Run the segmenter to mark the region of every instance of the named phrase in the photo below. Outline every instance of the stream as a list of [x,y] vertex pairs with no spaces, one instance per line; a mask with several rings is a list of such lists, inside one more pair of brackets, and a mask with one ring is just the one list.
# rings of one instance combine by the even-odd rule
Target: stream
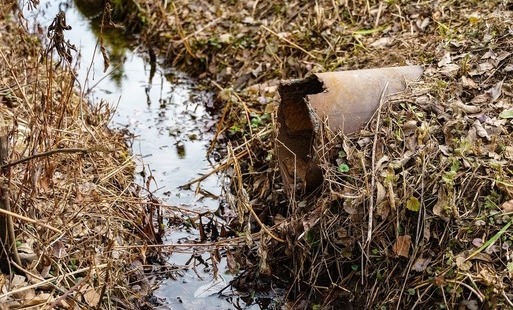
[[[151,68],[146,55],[130,48],[130,44],[119,31],[104,36],[105,46],[110,57],[110,68],[104,73],[104,62],[98,44],[97,27],[76,8],[74,2],[43,0],[36,11],[28,11],[24,2],[25,16],[31,25],[39,25],[45,29],[51,24],[60,7],[66,14],[67,24],[73,28],[65,33],[65,38],[75,45],[79,54],[73,53],[80,88],[94,105],[104,100],[117,108],[110,128],[128,131],[133,137],[132,150],[137,163],[136,179],[142,188],[147,188],[146,180],[150,179],[149,191],[165,204],[200,212],[214,212],[219,208],[222,183],[220,177],[214,175],[202,181],[200,191],[177,189],[182,185],[202,174],[208,173],[213,168],[206,155],[216,124],[216,117],[208,113],[205,106],[213,101],[211,93],[199,90],[194,81],[182,73],[156,66],[154,76],[150,75]],[[175,280],[165,278],[153,295],[163,302],[159,309],[262,309],[253,298],[244,299],[228,287],[221,296],[215,293],[228,285],[233,276],[228,275],[225,258],[218,265],[221,278],[213,279],[212,268],[198,267],[194,273],[190,268]],[[165,237],[164,243],[190,242],[199,238],[198,230],[172,227]],[[184,265],[191,257],[191,253],[185,254],[174,253],[169,256],[169,264]],[[208,260],[210,254],[206,253],[201,258]],[[216,290],[206,289],[211,285],[215,285]]]

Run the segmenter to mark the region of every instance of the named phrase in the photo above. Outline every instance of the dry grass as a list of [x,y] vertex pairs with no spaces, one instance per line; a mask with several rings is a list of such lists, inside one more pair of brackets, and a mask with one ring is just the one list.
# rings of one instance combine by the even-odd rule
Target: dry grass
[[[263,238],[256,241],[257,250],[247,253],[247,275],[271,279],[289,289],[290,307],[335,308],[428,309],[465,307],[469,309],[513,307],[513,284],[510,279],[513,263],[510,248],[513,240],[510,231],[513,193],[512,144],[511,28],[512,24],[511,4],[507,1],[424,1],[243,1],[217,2],[184,0],[157,2],[139,0],[140,13],[146,16],[142,30],[143,41],[154,49],[172,65],[196,75],[209,87],[217,90],[223,117],[218,127],[217,143],[231,140],[232,148],[243,148],[247,154],[241,158],[230,151],[226,155],[233,169],[226,169],[233,177],[230,203],[240,213],[236,227],[241,233],[260,232]],[[326,183],[315,195],[290,200],[284,195],[273,156],[273,115],[277,102],[274,85],[281,79],[300,78],[311,72],[364,68],[406,64],[422,64],[426,70],[421,82],[411,85],[405,94],[391,99],[376,121],[357,134],[345,137],[325,130],[318,152],[324,154],[322,166]],[[262,224],[273,229],[269,234]]]
[[3,178],[7,183],[10,200],[10,212],[2,211],[12,216],[16,235],[16,245],[20,260],[11,260],[0,275],[0,309],[12,309],[30,306],[44,309],[63,308],[70,309],[93,308],[100,309],[144,308],[151,307],[145,300],[152,288],[152,283],[144,274],[144,269],[157,256],[147,246],[157,242],[152,216],[158,208],[140,198],[137,187],[133,183],[134,161],[122,134],[111,131],[108,126],[112,111],[105,101],[93,106],[79,96],[70,62],[74,54],[73,49],[62,40],[66,27],[58,22],[52,30],[51,43],[40,41],[44,36],[29,35],[4,2],[0,7],[0,73],[0,114],[9,137],[8,166],[2,166]]

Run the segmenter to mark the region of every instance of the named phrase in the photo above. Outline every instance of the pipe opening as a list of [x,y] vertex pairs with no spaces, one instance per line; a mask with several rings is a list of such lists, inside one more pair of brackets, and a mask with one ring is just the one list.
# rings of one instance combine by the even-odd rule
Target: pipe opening
[[[315,135],[314,113],[308,105],[307,96],[324,92],[326,90],[323,83],[314,75],[301,80],[297,80],[281,84],[278,90],[281,98],[280,106],[278,110],[278,118],[279,130],[277,148],[278,156],[280,163],[280,170],[287,172],[283,176],[285,184],[290,187],[296,185],[296,189],[303,191],[310,191],[314,189],[322,182],[322,173],[317,167],[311,167],[311,161],[310,154]],[[320,177],[321,180],[312,180]]]

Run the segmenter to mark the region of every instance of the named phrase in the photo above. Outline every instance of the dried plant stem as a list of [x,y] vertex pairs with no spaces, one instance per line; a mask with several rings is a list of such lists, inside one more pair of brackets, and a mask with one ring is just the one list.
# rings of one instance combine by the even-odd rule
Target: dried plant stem
[[4,214],[8,216],[16,218],[26,222],[40,226],[46,228],[55,232],[59,234],[60,234],[64,233],[60,230],[47,224],[43,223],[40,221],[29,218],[10,211],[4,209],[0,209],[0,213]]
[[220,171],[224,170],[229,166],[234,163],[235,158],[239,159],[247,155],[249,151],[245,150],[243,150],[234,157],[230,158],[212,170],[210,172],[190,181],[181,186],[181,188],[187,188],[191,186],[193,184],[200,182],[204,180],[210,176]]
[[447,283],[451,283],[455,285],[460,285],[465,287],[477,296],[482,303],[484,299],[484,298],[483,294],[475,289],[469,285],[463,282],[455,280],[447,280]]
[[[13,256],[7,258],[6,261],[13,260],[16,264],[21,265],[21,261],[16,246],[16,238],[13,221],[11,216],[4,213],[2,221],[5,227],[0,228],[3,230],[1,235],[2,239],[1,242],[6,250],[4,254]],[[0,211],[11,212],[9,192],[9,185],[10,173],[9,169],[1,169],[1,174],[2,178],[0,180],[1,184],[1,188]],[[0,136],[0,164],[5,163],[8,156],[8,134],[2,130],[2,136]],[[4,261],[1,261],[2,265],[4,265]],[[0,257],[4,258],[1,254]]]
[[373,219],[375,206],[374,205],[374,194],[376,187],[376,164],[375,166],[376,158],[376,151],[378,139],[380,125],[381,119],[381,111],[385,98],[384,99],[388,86],[388,82],[382,91],[379,103],[379,106],[376,112],[376,127],[374,135],[374,139],[372,148],[371,167],[371,190],[369,207],[368,214],[368,227],[366,245],[366,251],[367,257],[370,257],[370,245],[372,237],[373,225]]
[[277,33],[274,31],[263,25],[261,25],[261,29],[262,28],[279,38],[279,39],[284,41],[308,55],[314,59],[316,58],[313,54],[309,52],[295,43],[281,36]]
[[182,26],[178,12],[174,2],[173,0],[171,3],[175,16],[176,20],[176,26],[178,30],[178,32],[183,42],[183,44],[186,49],[188,53],[192,58],[196,58],[196,56],[193,52],[188,41],[188,36],[186,36],[182,27]]
[[68,277],[88,271],[94,268],[95,269],[101,269],[105,268],[109,265],[105,263],[105,264],[96,265],[95,267],[87,267],[76,270],[75,271],[58,276],[47,279],[43,281],[14,290],[8,292],[1,295],[0,294],[0,299],[10,296],[14,294],[20,293],[31,289],[35,289],[50,283],[57,282],[63,280]]
[[[239,197],[242,197],[241,202],[245,208],[249,211],[263,231],[264,231],[271,237],[277,241],[285,244],[285,240],[282,239],[273,234],[261,220],[254,210],[244,194],[240,193]],[[233,163],[236,178],[237,178],[239,192],[243,190],[242,174],[238,160],[236,156],[231,156]],[[229,147],[229,152],[233,154],[233,150]]]
[[92,150],[81,148],[67,148],[65,149],[56,149],[37,154],[32,155],[28,157],[17,160],[0,166],[0,169],[3,169],[11,167],[37,158],[44,157],[59,153],[86,153],[91,151]]

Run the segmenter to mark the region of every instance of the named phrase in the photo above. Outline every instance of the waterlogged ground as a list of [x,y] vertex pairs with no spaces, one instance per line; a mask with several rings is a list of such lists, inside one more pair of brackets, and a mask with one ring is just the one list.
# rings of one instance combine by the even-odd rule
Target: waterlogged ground
[[[73,28],[66,32],[66,40],[75,45],[79,54],[73,55],[82,92],[96,104],[104,99],[117,108],[112,120],[112,127],[127,131],[132,137],[132,148],[137,164],[137,179],[143,189],[142,195],[150,193],[167,204],[199,212],[215,211],[218,207],[222,181],[215,175],[202,181],[199,190],[195,185],[189,190],[177,188],[190,180],[210,171],[213,167],[207,158],[207,150],[212,134],[211,130],[216,124],[215,117],[207,112],[205,107],[212,100],[210,95],[196,88],[194,82],[178,72],[162,69],[158,65],[152,69],[145,51],[133,51],[119,32],[105,36],[105,46],[110,56],[110,67],[104,72],[104,61],[98,45],[97,30],[89,19],[85,17],[69,2],[56,2],[47,0],[40,3],[38,11],[24,11],[32,28],[34,24],[48,28],[60,7],[66,14],[66,21]],[[237,293],[227,288],[221,298],[215,293],[227,286],[232,276],[226,273],[226,264],[223,259],[218,265],[220,277],[214,278],[208,262],[209,253],[200,256],[207,261],[207,265],[183,272],[178,278],[165,280],[154,294],[162,300],[162,308],[187,309],[261,309],[259,304],[246,304]],[[189,242],[198,238],[199,231],[172,226],[163,243]],[[185,265],[190,261],[191,253],[171,254],[169,258],[170,264]]]

